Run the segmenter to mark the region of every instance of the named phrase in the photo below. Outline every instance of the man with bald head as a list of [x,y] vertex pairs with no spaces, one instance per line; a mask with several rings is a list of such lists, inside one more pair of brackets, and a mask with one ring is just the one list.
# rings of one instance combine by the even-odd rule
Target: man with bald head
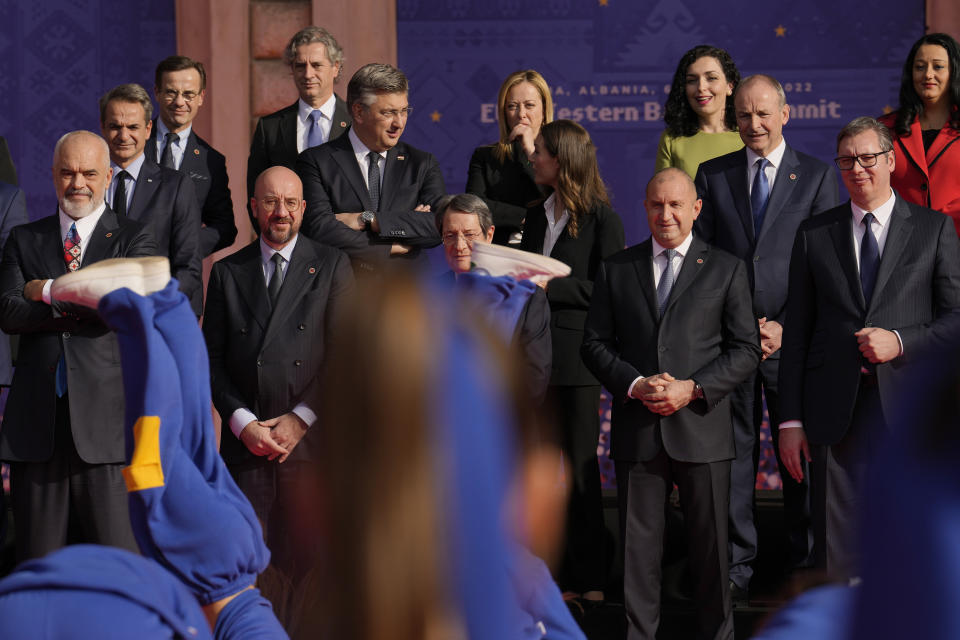
[[[730,518],[730,575],[735,604],[745,604],[757,551],[754,500],[763,409],[761,390],[765,397],[771,425],[779,424],[778,370],[787,296],[788,268],[791,248],[799,223],[838,204],[837,182],[833,169],[822,161],[793,149],[784,141],[783,128],[789,121],[790,109],[779,81],[767,75],[756,75],[745,78],[736,90],[735,103],[738,126],[745,148],[700,164],[695,181],[704,205],[694,229],[703,240],[740,258],[745,263],[752,292],[754,313],[761,333],[763,359],[757,371],[741,384],[732,396],[736,456],[731,473]],[[809,566],[812,561],[812,537],[807,484],[793,480],[780,464],[783,487],[785,527],[788,534],[788,568]],[[771,430],[775,445],[779,437],[775,425]]]
[[300,468],[309,461],[311,433],[322,427],[316,423],[317,386],[340,303],[353,287],[353,273],[347,256],[339,250],[316,242],[299,233],[305,207],[301,181],[292,170],[275,165],[259,175],[250,204],[261,230],[261,237],[243,249],[214,264],[209,283],[203,329],[209,352],[213,401],[225,425],[220,451],[242,491],[248,496],[263,525],[276,565],[291,574],[303,545],[293,543],[286,523],[292,515],[289,498]]
[[125,457],[123,427],[124,412],[123,387],[116,337],[95,315],[50,297],[51,279],[108,258],[157,255],[155,240],[139,222],[115,214],[103,201],[111,176],[109,151],[105,140],[88,131],[74,131],[63,136],[55,147],[52,172],[59,205],[59,213],[12,229],[0,265],[0,329],[21,335],[18,360],[0,434],[0,459],[11,464],[11,489],[18,559],[39,557],[68,543],[97,543],[137,550],[130,527],[125,486],[121,473]]
[[761,354],[745,265],[733,255],[712,247],[690,231],[702,208],[693,183],[685,172],[672,168],[659,171],[649,182],[644,203],[652,238],[605,259],[595,280],[581,354],[586,365],[613,395],[611,456],[615,462],[621,531],[624,548],[624,593],[629,640],[655,639],[660,616],[661,568],[666,502],[674,484],[679,487],[697,603],[697,638],[733,639],[733,621],[727,574],[727,509],[731,461],[734,451],[728,394],[758,365]]

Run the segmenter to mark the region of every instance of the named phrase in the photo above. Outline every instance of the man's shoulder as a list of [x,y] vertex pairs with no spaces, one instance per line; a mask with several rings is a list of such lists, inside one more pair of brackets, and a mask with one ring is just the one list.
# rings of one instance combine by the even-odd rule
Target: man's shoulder
[[212,268],[216,270],[245,265],[252,260],[260,260],[261,255],[259,247],[259,239],[254,239],[252,242],[236,251],[220,259],[213,263]]
[[340,249],[313,239],[306,236],[301,233],[297,235],[297,243],[292,256],[292,260],[317,260],[334,264],[341,259],[346,259],[346,254]]
[[852,214],[849,200],[848,200],[832,208],[812,216],[802,221],[798,227],[798,232],[807,232],[832,226],[843,220],[849,219]]
[[263,116],[260,119],[261,124],[271,124],[292,116],[297,114],[299,106],[299,100],[290,105],[274,112]]
[[727,153],[705,161],[701,163],[697,173],[707,175],[715,174],[724,172],[730,168],[740,166],[746,169],[746,152],[744,148]]
[[832,166],[826,162],[818,158],[798,150],[787,144],[787,149],[794,155],[798,164],[807,169],[816,171],[822,173],[832,171]]
[[53,214],[15,227],[11,230],[11,234],[40,234],[48,232],[52,230],[59,230],[59,214]]
[[649,258],[652,254],[652,244],[650,239],[649,239],[616,252],[607,257],[602,261],[610,267],[615,268],[619,268],[624,265],[629,265],[643,258]]
[[[189,138],[198,147],[208,154],[208,161],[212,159],[225,163],[225,156],[218,151],[211,145],[194,131],[192,129]],[[190,145],[188,142],[188,152]]]
[[418,162],[427,162],[435,160],[433,154],[402,141],[400,141],[394,148],[397,160],[409,159]]

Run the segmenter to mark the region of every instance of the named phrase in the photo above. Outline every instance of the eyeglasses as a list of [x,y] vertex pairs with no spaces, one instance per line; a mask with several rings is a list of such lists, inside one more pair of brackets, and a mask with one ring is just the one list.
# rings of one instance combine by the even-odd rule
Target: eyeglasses
[[163,99],[166,103],[172,103],[176,101],[178,97],[182,97],[185,102],[192,103],[197,98],[199,94],[193,91],[179,91],[171,89],[167,89],[162,92],[161,95]]
[[399,109],[381,110],[377,112],[381,119],[390,120],[397,118],[399,115],[406,119],[412,113],[413,107],[405,107],[407,108]]
[[[277,209],[282,200],[275,197],[267,197],[260,200],[260,204],[266,211],[271,212]],[[288,212],[293,213],[298,210],[303,200],[292,198],[287,198],[282,201],[284,207]]]
[[443,234],[442,239],[444,245],[454,245],[458,243],[461,236],[470,247],[484,235],[479,232],[471,231],[469,232],[448,232]]
[[853,169],[855,162],[860,164],[862,168],[869,168],[876,165],[879,157],[892,151],[891,149],[876,153],[861,154],[856,156],[841,156],[834,159],[836,165],[840,170],[845,171]]

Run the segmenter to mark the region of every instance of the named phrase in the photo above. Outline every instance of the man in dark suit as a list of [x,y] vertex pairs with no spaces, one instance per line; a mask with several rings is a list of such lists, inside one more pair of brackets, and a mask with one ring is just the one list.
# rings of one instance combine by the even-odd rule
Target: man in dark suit
[[[247,169],[247,188],[248,200],[254,197],[254,184],[260,173],[271,166],[284,166],[294,170],[299,152],[337,138],[346,132],[351,123],[351,116],[346,104],[334,91],[334,85],[340,78],[344,54],[336,39],[323,27],[309,26],[296,33],[284,49],[284,62],[290,66],[299,95],[298,102],[259,119],[253,135]],[[256,231],[256,219],[248,203],[248,212]]]
[[[474,243],[490,244],[494,238],[495,229],[491,212],[484,200],[474,194],[457,194],[443,197],[437,205],[436,218],[443,244],[446,261],[451,270],[446,277],[451,281],[460,274],[469,272],[473,268],[472,251]],[[522,355],[526,370],[525,382],[530,393],[538,404],[545,396],[551,373],[552,353],[550,325],[550,312],[546,294],[542,287],[535,287],[523,305],[515,325],[511,328],[511,343],[517,347]],[[502,302],[506,300],[497,300],[490,303]],[[493,314],[494,321],[499,317]],[[515,295],[524,295],[518,291]]]
[[852,200],[800,224],[791,256],[786,326],[780,369],[780,453],[789,472],[796,479],[803,478],[803,460],[810,461],[812,506],[817,562],[838,579],[859,576],[855,518],[864,467],[886,433],[895,394],[912,377],[911,361],[928,348],[946,345],[960,333],[960,244],[950,217],[904,201],[890,188],[890,177],[896,164],[889,130],[872,118],[853,119],[839,134],[836,163]]
[[202,227],[200,232],[199,249],[202,258],[233,243],[237,233],[224,156],[213,148],[192,130],[192,123],[204,101],[206,84],[205,69],[201,63],[184,56],[167,57],[156,67],[154,92],[159,108],[158,118],[153,121],[151,131],[145,147],[145,155],[161,166],[178,170],[190,177],[193,182],[201,212]]
[[444,194],[445,189],[439,165],[433,155],[399,141],[410,113],[407,77],[398,69],[386,64],[367,64],[357,71],[348,83],[347,102],[354,122],[347,135],[305,151],[297,160],[297,171],[303,183],[307,208],[304,218],[304,235],[347,251],[356,268],[372,271],[382,268],[391,256],[418,259],[421,249],[439,245],[439,235],[431,209]]
[[678,168],[658,172],[648,184],[645,202],[653,238],[605,259],[595,280],[582,351],[584,362],[614,396],[611,451],[615,464],[625,567],[624,595],[630,640],[655,638],[660,615],[661,565],[666,502],[675,482],[679,486],[697,602],[698,638],[733,639],[733,620],[728,585],[726,549],[730,464],[734,449],[728,394],[757,367],[761,354],[745,265],[732,255],[711,247],[690,232],[701,206],[691,179]]
[[[29,222],[25,200],[25,196],[22,190],[15,186],[0,182],[0,258],[2,258],[2,248],[5,244],[13,227]],[[13,374],[10,339],[6,334],[0,332],[0,384],[10,384]]]
[[198,245],[201,232],[201,212],[192,181],[186,174],[159,165],[143,152],[152,128],[152,106],[148,93],[138,84],[123,84],[112,89],[100,98],[100,121],[102,133],[109,146],[113,178],[107,190],[107,201],[116,214],[138,220],[148,227],[162,254],[169,258],[173,277],[178,280],[181,289],[190,300],[195,313],[200,316],[202,304],[201,258]]
[[[346,254],[298,234],[305,205],[300,181],[290,169],[274,166],[259,176],[252,204],[262,228],[260,239],[213,265],[203,329],[209,352],[213,401],[225,425],[220,451],[239,486],[249,498],[266,531],[267,540],[279,567],[291,573],[304,557],[302,545],[294,542],[286,521],[296,513],[291,504],[303,463],[310,460],[310,442],[321,426],[315,424],[320,373],[331,339],[338,306],[353,288],[353,275]],[[309,568],[309,562],[300,562],[300,569]]]
[[11,489],[18,559],[39,557],[68,543],[68,529],[77,533],[71,541],[105,544],[136,550],[127,509],[127,497],[121,470],[125,457],[123,384],[116,336],[94,314],[82,313],[50,296],[52,278],[107,258],[156,255],[156,247],[147,229],[137,222],[117,215],[104,204],[104,194],[111,178],[108,145],[91,132],[81,131],[67,134],[58,142],[54,153],[53,176],[60,207],[58,214],[12,229],[0,267],[0,329],[21,335],[17,366],[0,433],[0,459],[11,463]]
[[[743,80],[737,89],[735,100],[739,130],[746,148],[702,163],[695,181],[703,206],[694,228],[699,238],[735,255],[745,262],[753,296],[753,308],[760,327],[763,360],[756,374],[749,377],[731,395],[736,454],[731,471],[730,522],[730,574],[734,603],[746,601],[757,550],[754,495],[759,454],[759,435],[763,417],[761,387],[766,400],[772,426],[779,424],[777,372],[786,298],[789,254],[798,225],[804,220],[837,204],[837,181],[831,166],[793,149],[785,143],[781,128],[789,121],[789,110],[781,84],[768,75],[754,75]],[[778,459],[783,484],[784,508],[791,566],[810,566],[812,546],[807,485],[792,480]],[[775,449],[778,431],[773,428]]]

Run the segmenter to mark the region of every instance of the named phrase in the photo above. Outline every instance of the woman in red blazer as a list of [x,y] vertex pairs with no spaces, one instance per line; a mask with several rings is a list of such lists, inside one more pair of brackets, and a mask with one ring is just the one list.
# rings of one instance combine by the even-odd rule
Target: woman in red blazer
[[896,164],[890,183],[904,199],[951,215],[960,234],[960,126],[960,47],[951,36],[941,33],[926,34],[913,45],[903,69],[899,96],[900,110],[879,118],[893,133]]

